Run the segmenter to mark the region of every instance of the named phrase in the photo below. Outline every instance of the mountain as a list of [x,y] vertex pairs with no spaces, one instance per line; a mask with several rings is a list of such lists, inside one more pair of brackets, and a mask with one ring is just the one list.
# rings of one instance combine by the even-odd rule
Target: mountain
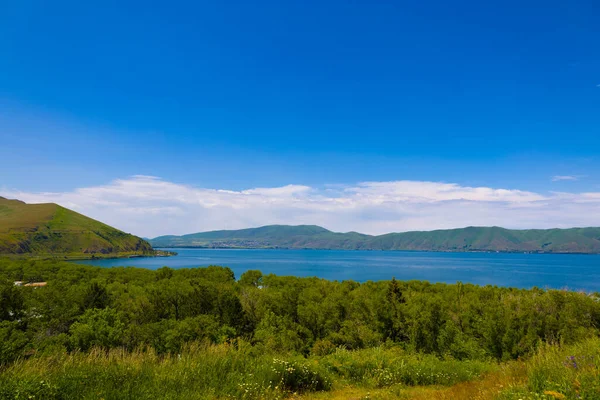
[[374,249],[407,250],[460,251],[491,251],[516,252],[580,253],[600,253],[600,228],[582,228],[535,230],[511,230],[498,227],[468,227],[459,229],[398,233],[376,236],[369,240],[367,246]]
[[0,197],[0,254],[21,254],[45,256],[91,257],[96,256],[148,255],[153,254],[153,249],[148,242],[56,204],[29,204],[16,200],[10,200]]
[[248,248],[332,249],[448,251],[460,252],[474,251],[569,253],[600,253],[600,228],[586,228],[531,230],[511,230],[498,227],[470,227],[457,229],[393,233],[376,236],[362,234],[354,232],[344,233],[337,233],[318,226],[310,225],[293,226],[279,225],[272,225],[263,227],[238,230],[226,230],[198,233],[180,236],[161,236],[150,240],[151,245],[158,247]]
[[289,226],[285,225],[272,225],[258,228],[253,228],[238,230],[224,230],[199,233],[181,236],[160,236],[149,241],[158,247],[222,247],[245,248],[354,248],[355,243],[360,243],[371,236],[357,233],[335,233],[321,227],[312,225]]

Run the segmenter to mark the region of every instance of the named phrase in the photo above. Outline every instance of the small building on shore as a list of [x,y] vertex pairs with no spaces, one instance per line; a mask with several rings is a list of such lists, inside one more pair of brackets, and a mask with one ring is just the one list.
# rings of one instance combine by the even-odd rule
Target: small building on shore
[[47,282],[31,282],[33,283],[28,283],[22,286],[29,287],[42,287],[47,286]]

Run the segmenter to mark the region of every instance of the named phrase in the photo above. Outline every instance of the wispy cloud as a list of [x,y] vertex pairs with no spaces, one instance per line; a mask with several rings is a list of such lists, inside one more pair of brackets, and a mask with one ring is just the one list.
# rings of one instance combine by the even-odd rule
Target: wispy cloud
[[542,194],[530,191],[499,188],[462,186],[454,183],[415,181],[363,182],[350,185],[325,185],[320,188],[298,185],[240,190],[205,188],[179,184],[148,176],[134,176],[129,178],[115,180],[105,185],[81,188],[67,192],[37,193],[0,189],[0,196],[20,199],[30,203],[55,202],[132,233],[150,237],[166,234],[181,234],[216,229],[234,229],[271,224],[317,224],[336,231],[357,231],[376,234],[397,231],[441,229],[477,225],[497,225],[512,228],[543,228],[600,225],[600,192]]
[[556,175],[552,177],[552,181],[554,182],[559,181],[575,181],[579,180],[579,176],[567,175]]

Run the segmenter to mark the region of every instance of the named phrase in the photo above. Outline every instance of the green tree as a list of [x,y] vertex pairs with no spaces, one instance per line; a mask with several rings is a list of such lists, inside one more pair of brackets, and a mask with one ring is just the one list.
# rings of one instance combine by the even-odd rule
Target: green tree
[[24,299],[22,291],[22,288],[14,285],[14,283],[8,280],[0,278],[0,321],[13,321],[21,319],[23,317],[25,305],[24,304]]
[[0,321],[0,365],[2,365],[13,361],[21,356],[29,343],[26,333],[21,330],[19,322],[13,321]]
[[255,341],[269,351],[279,353],[284,353],[296,351],[301,352],[308,352],[308,339],[310,335],[308,330],[290,320],[289,318],[275,315],[274,313],[268,312],[258,325],[254,337]]
[[121,346],[123,343],[126,325],[123,314],[111,308],[103,309],[89,309],[70,327],[70,342],[72,347],[85,351],[93,347],[109,348]]
[[393,277],[388,286],[386,294],[386,304],[384,326],[385,333],[387,337],[395,341],[403,341],[407,339],[406,324],[406,313],[405,308],[406,301],[399,284]]
[[108,307],[110,304],[110,297],[105,287],[97,282],[92,282],[88,287],[85,292],[83,301],[83,305],[84,309],[94,308],[101,309]]
[[180,277],[169,279],[163,279],[155,283],[150,289],[150,299],[153,305],[157,319],[173,318],[176,320],[186,317],[186,307],[190,296],[194,290],[189,281]]
[[255,270],[248,270],[241,275],[239,282],[240,285],[245,286],[250,286],[257,287],[261,286],[262,282],[262,275],[261,271]]

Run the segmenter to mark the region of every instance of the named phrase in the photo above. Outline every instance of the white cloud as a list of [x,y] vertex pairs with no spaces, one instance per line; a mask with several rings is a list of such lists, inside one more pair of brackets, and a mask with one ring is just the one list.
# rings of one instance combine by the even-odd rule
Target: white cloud
[[311,188],[307,186],[297,185],[287,185],[287,186],[272,188],[258,188],[246,190],[241,192],[243,194],[250,194],[248,195],[256,194],[260,194],[268,196],[291,196],[295,194],[300,194],[305,193],[311,190]]
[[579,177],[578,176],[566,175],[556,175],[552,177],[552,181],[554,182],[559,181],[575,181],[579,180]]
[[409,181],[396,181],[394,182],[367,182],[359,184],[357,187],[345,189],[347,192],[354,193],[358,195],[368,195],[372,198],[376,196],[391,201],[432,202],[455,200],[484,201],[488,202],[493,201],[522,202],[544,200],[544,197],[536,193],[517,190],[495,189],[484,187],[463,187],[456,184],[451,184],[435,182]]
[[149,237],[167,234],[182,234],[215,229],[235,229],[272,224],[317,224],[336,231],[356,231],[375,234],[390,232],[452,228],[472,225],[485,226],[496,225],[511,228],[543,228],[600,225],[600,192],[573,193],[555,192],[547,194],[501,188],[471,187],[450,183],[413,181],[365,182],[349,185],[327,185],[322,188],[296,185],[268,188],[251,188],[239,191],[233,190],[202,188],[169,182],[156,177],[139,175],[124,179],[118,179],[106,185],[82,188],[67,192],[53,193],[36,193],[11,190],[0,190],[0,196],[20,199],[29,203],[54,202],[129,232]]

